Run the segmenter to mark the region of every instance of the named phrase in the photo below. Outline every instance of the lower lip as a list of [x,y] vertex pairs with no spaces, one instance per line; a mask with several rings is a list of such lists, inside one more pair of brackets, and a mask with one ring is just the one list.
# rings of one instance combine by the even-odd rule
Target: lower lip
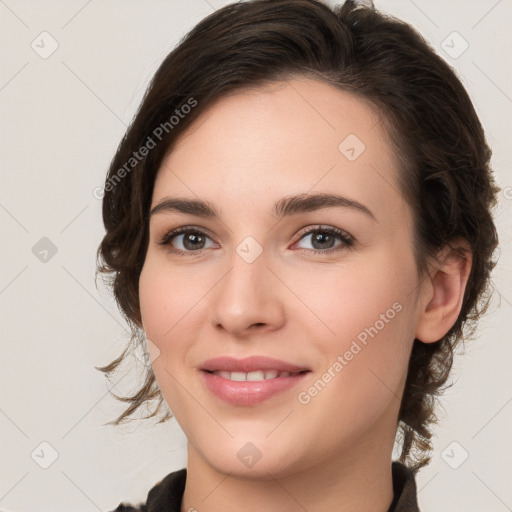
[[206,385],[211,392],[221,399],[233,405],[249,406],[258,404],[270,398],[279,393],[290,389],[297,385],[309,372],[306,372],[286,377],[280,377],[259,381],[233,381],[203,370],[201,372]]

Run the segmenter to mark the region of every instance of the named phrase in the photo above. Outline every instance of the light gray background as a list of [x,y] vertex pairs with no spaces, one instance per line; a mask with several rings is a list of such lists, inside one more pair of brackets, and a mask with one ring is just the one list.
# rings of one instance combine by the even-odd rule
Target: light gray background
[[[102,185],[107,167],[155,69],[180,38],[207,14],[229,2],[219,0],[155,1],[149,2],[121,0],[54,1],[0,0],[1,29],[0,116],[2,120],[0,210],[1,233],[0,300],[1,321],[0,392],[0,511],[105,511],[115,509],[121,500],[138,503],[159,479],[186,464],[185,437],[175,421],[155,427],[152,420],[116,428],[101,425],[119,415],[123,407],[109,395],[109,388],[120,395],[134,390],[143,368],[134,364],[109,384],[93,366],[107,364],[120,353],[128,339],[126,327],[106,289],[94,286],[95,252],[103,234],[99,201],[92,191]],[[512,298],[510,263],[512,191],[511,152],[512,75],[509,54],[512,43],[512,2],[508,0],[376,0],[376,6],[413,24],[457,71],[474,102],[494,151],[493,163],[498,182],[504,188],[495,214],[501,237],[501,259],[493,277],[498,291],[486,320],[481,323],[477,339],[468,343],[465,355],[456,359],[453,380],[457,382],[443,398],[433,460],[417,477],[421,511],[512,511],[511,472],[511,428],[512,406],[510,325]],[[55,244],[58,252],[43,263],[32,251],[43,236]],[[46,30],[58,43],[58,49],[45,60],[31,48],[32,40],[41,52],[51,49],[51,39],[39,34]],[[455,59],[465,43],[452,32],[457,31],[469,47]],[[59,455],[47,469],[40,467],[51,462],[53,448]]]

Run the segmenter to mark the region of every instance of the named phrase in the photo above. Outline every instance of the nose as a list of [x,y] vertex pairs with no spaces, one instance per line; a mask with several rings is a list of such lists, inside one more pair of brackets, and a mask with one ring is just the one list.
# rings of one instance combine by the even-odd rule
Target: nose
[[282,326],[285,316],[285,310],[284,305],[285,293],[281,284],[269,267],[269,263],[263,253],[255,260],[249,263],[236,253],[231,260],[231,267],[214,289],[210,297],[210,316],[214,328],[223,330],[238,338],[243,338],[249,336],[256,331],[261,333],[278,329]]

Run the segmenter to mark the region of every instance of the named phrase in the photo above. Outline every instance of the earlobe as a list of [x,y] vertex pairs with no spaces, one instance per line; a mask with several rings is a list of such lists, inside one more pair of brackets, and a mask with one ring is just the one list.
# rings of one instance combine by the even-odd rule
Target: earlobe
[[425,343],[431,343],[440,340],[451,328],[455,323],[460,312],[465,291],[471,269],[471,252],[467,243],[463,241],[451,247],[445,247],[439,253],[427,277],[428,283],[428,294],[424,294],[419,303],[420,311],[415,337]]

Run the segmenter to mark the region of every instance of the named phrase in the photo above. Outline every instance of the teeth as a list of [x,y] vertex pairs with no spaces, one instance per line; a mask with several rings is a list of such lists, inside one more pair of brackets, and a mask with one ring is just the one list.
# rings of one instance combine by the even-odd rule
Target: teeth
[[299,373],[292,373],[284,371],[283,372],[279,372],[275,370],[269,370],[267,371],[255,371],[246,373],[244,372],[215,371],[212,373],[229,380],[236,381],[259,381],[277,378],[286,377],[297,374]]

